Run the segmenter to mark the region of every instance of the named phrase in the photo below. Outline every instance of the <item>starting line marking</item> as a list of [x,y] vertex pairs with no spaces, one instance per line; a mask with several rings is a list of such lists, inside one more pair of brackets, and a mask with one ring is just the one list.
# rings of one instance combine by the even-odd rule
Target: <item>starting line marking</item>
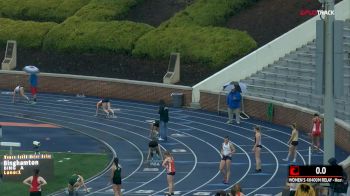
[[148,172],[158,172],[159,170],[159,168],[144,168],[143,171]]
[[204,195],[209,195],[212,193],[208,192],[197,192],[192,195],[201,195],[199,196],[203,195],[206,196]]
[[139,191],[135,191],[135,193],[142,194],[150,194],[154,192],[154,190],[137,190]]
[[69,102],[71,100],[65,99],[60,99],[56,101],[60,102]]
[[187,137],[187,136],[183,134],[175,133],[176,134],[171,134],[172,137]]
[[184,149],[172,149],[172,152],[176,153],[179,152],[188,152]]

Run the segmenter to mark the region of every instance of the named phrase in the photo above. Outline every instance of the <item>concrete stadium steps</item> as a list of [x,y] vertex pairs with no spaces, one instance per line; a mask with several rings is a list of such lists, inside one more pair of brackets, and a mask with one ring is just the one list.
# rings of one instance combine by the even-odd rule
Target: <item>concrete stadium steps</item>
[[[315,94],[316,81],[315,80],[316,56],[316,48],[315,39],[302,46],[294,51],[290,52],[273,63],[267,66],[260,71],[241,81],[247,84],[248,90],[248,95],[260,97],[298,105],[323,112],[323,97]],[[350,22],[346,20],[344,27],[343,36],[344,42],[344,96],[335,100],[335,104],[336,116],[341,119],[350,121],[350,40]]]
[[286,75],[290,75],[306,77],[314,77],[315,75],[315,70],[309,69],[298,69],[298,68],[282,66],[278,65],[275,65],[271,66],[263,68],[263,71],[276,73]]
[[[257,73],[252,75],[249,79],[255,78],[266,79],[275,81],[286,82],[303,85],[315,86],[315,78],[311,77],[303,77],[299,76],[287,75],[269,72],[261,71]],[[350,81],[350,74],[349,76],[349,83]],[[249,85],[249,82],[248,83]]]
[[249,79],[241,81],[244,83],[260,86],[264,86],[274,88],[286,89],[289,90],[303,92],[308,93],[312,93],[316,90],[315,89],[313,86],[309,85],[305,85],[294,82],[288,82],[275,80],[267,79],[255,78],[251,78]]

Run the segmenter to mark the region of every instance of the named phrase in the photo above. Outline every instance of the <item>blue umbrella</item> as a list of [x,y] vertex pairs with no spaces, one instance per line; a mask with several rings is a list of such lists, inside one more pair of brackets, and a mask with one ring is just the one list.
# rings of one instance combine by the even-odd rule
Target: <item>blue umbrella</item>
[[39,69],[35,66],[31,65],[28,65],[24,67],[23,70],[28,73],[31,74],[35,74],[39,73]]

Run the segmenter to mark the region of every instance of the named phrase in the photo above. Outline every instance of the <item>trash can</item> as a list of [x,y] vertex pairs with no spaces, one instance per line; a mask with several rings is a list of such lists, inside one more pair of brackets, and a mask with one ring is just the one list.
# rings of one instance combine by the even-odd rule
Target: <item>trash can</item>
[[171,93],[173,107],[181,107],[183,104],[183,93]]

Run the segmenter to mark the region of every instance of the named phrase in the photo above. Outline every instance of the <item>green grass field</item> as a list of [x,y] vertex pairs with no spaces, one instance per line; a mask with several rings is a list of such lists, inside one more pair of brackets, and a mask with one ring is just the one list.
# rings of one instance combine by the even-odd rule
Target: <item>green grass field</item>
[[[54,180],[50,180],[47,185],[43,187],[42,195],[47,195],[51,193],[66,187],[67,183],[67,179],[71,176],[75,169],[78,169],[78,172],[86,179],[87,179],[95,175],[104,169],[108,165],[110,158],[108,154],[89,154],[67,153],[52,153],[54,157],[54,172],[55,176]],[[29,195],[28,191],[28,187],[21,182],[0,182],[0,195],[4,195],[19,196]],[[27,154],[33,152],[25,152],[16,152],[13,154]],[[8,151],[0,151],[1,159],[4,153],[8,153]],[[71,158],[68,160],[64,158]],[[57,161],[64,160],[61,162]]]

